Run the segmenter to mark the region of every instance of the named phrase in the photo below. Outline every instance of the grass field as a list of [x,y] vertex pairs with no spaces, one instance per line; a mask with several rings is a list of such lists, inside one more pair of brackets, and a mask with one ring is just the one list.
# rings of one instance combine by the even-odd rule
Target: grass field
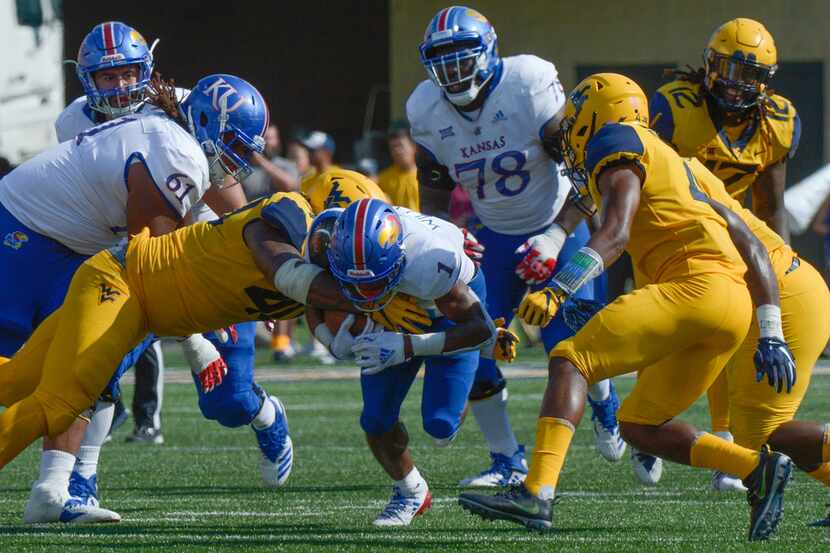
[[[579,428],[560,484],[563,500],[555,507],[555,532],[545,535],[532,534],[519,527],[475,519],[457,506],[458,480],[483,468],[488,454],[474,422],[470,419],[451,448],[438,451],[420,428],[419,413],[420,385],[414,387],[404,409],[417,465],[430,484],[435,497],[434,508],[407,529],[378,531],[369,524],[390,495],[390,484],[367,450],[357,422],[360,408],[359,386],[355,380],[265,383],[265,388],[281,397],[288,409],[297,462],[287,486],[277,491],[262,488],[256,466],[258,455],[252,432],[246,428],[229,430],[200,418],[191,384],[167,384],[164,407],[165,446],[138,446],[123,443],[126,425],[104,449],[99,477],[104,504],[122,513],[122,523],[108,526],[25,526],[20,523],[23,505],[39,459],[34,447],[0,473],[0,552],[81,551],[335,551],[649,551],[830,551],[830,529],[807,528],[806,523],[823,515],[828,492],[803,474],[797,474],[786,499],[787,513],[777,538],[766,544],[745,544],[748,512],[743,495],[718,495],[707,490],[710,474],[668,464],[659,487],[647,490],[635,482],[628,460],[611,466],[593,450],[593,437],[587,419]],[[511,380],[511,413],[519,439],[531,445],[544,380],[539,379]],[[801,412],[803,419],[827,420],[830,377],[818,376]],[[703,425],[706,417],[705,403],[699,402],[684,418]],[[623,394],[630,389],[633,379],[618,379]]]

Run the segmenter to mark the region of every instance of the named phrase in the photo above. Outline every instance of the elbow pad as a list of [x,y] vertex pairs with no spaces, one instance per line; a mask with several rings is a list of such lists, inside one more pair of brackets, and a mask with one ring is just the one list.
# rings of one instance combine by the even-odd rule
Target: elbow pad
[[322,268],[297,258],[284,262],[276,272],[274,276],[274,285],[277,290],[289,298],[301,304],[306,304],[309,290],[314,279],[317,275],[324,271]]

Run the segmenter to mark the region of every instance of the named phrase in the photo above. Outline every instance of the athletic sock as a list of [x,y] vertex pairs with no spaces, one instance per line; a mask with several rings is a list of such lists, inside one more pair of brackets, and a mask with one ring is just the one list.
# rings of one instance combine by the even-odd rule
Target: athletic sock
[[732,434],[728,431],[716,431],[711,433],[715,435],[715,436],[731,443],[734,443],[734,438]]
[[825,485],[830,487],[830,462],[826,462],[822,464],[815,470],[807,473],[809,476],[817,480]]
[[760,457],[758,452],[734,444],[709,433],[700,434],[692,446],[690,453],[690,466],[701,468],[707,468],[738,476],[743,479],[747,476],[758,466]]
[[41,456],[40,471],[37,483],[48,483],[53,486],[67,491],[70,476],[76,461],[75,456],[70,453],[59,450],[44,450]]
[[822,450],[822,460],[824,464],[830,462],[830,423],[824,425],[823,443]]
[[255,416],[251,423],[252,427],[256,430],[264,430],[272,426],[276,419],[276,409],[273,402],[269,398],[265,398],[259,412]]
[[508,393],[506,387],[498,393],[483,399],[470,402],[470,406],[481,431],[487,442],[491,452],[511,456],[518,450],[518,443],[511,426],[507,410]]
[[76,462],[75,461],[74,471],[84,478],[88,479],[97,473],[97,467],[101,446],[86,446],[82,445],[79,450]]
[[426,483],[418,471],[417,467],[413,466],[412,470],[401,480],[395,481],[395,485],[406,495],[424,494],[427,488]]
[[610,397],[610,379],[606,379],[598,382],[589,387],[588,391],[588,395],[592,401],[604,401]]
[[564,419],[548,417],[540,417],[537,422],[536,440],[529,473],[525,481],[526,488],[533,494],[543,499],[552,499],[574,432],[574,427],[570,422]]

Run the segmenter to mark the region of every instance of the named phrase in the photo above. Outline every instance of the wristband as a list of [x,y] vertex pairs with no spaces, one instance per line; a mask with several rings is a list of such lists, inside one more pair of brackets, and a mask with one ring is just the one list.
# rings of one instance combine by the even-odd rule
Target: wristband
[[436,333],[429,333],[417,335],[411,334],[409,336],[411,341],[413,356],[418,357],[438,356],[443,355],[443,351],[445,343],[446,336],[445,332],[440,332]]
[[760,336],[762,338],[777,338],[784,341],[784,337],[781,319],[781,310],[779,306],[770,304],[760,305],[756,310],[756,316],[758,321]]
[[604,270],[604,265],[601,256],[594,250],[586,246],[579,249],[571,258],[554,276],[552,280],[565,294],[569,296],[573,294],[586,283],[593,278],[600,275]]
[[322,268],[297,258],[285,261],[274,274],[274,285],[277,290],[289,298],[299,303],[303,304],[307,303],[308,292],[315,277],[320,273],[324,271]]

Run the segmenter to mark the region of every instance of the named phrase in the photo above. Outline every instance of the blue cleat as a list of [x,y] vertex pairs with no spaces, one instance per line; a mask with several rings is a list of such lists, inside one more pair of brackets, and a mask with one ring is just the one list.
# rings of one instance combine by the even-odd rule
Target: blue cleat
[[619,408],[619,399],[613,382],[609,382],[610,386],[610,394],[607,399],[600,401],[594,401],[590,397],[586,398],[592,409],[592,418],[596,446],[603,458],[610,462],[616,462],[621,459],[626,449],[626,443],[621,437],[619,424],[616,418],[616,413]]
[[97,490],[97,475],[93,475],[89,478],[85,478],[75,471],[73,471],[70,476],[68,492],[74,498],[80,500],[82,504],[97,507],[100,505]]
[[742,481],[747,488],[747,499],[750,505],[750,516],[749,541],[767,540],[774,533],[783,517],[783,497],[784,491],[791,478],[793,467],[793,462],[789,457],[781,453],[771,451],[767,445],[761,450],[759,465]]
[[287,418],[284,406],[276,396],[269,396],[264,399],[273,403],[276,411],[276,417],[274,423],[268,428],[261,430],[253,429],[262,455],[259,465],[262,477],[266,485],[274,487],[282,486],[288,478],[293,465],[293,445],[289,433]]
[[810,527],[830,527],[830,503],[827,504],[828,510],[826,516],[822,519],[817,520],[809,524]]
[[475,476],[461,480],[459,485],[467,487],[506,487],[521,484],[526,478],[528,471],[528,467],[525,457],[525,446],[520,444],[517,451],[511,456],[491,452],[492,466]]

